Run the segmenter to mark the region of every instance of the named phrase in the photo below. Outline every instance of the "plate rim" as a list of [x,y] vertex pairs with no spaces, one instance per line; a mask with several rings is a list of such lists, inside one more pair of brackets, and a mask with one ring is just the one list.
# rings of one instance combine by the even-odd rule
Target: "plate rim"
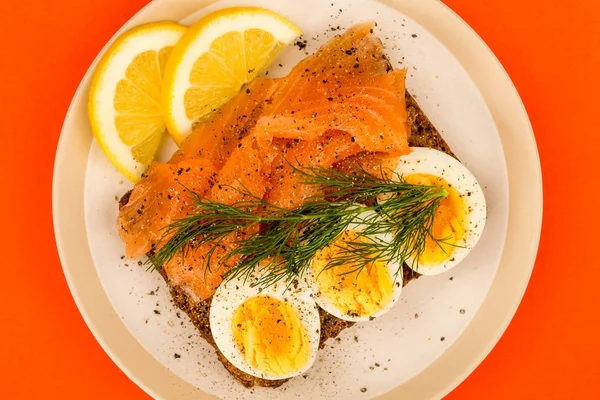
[[[532,127],[524,105],[514,85],[498,59],[475,31],[450,8],[438,0],[378,0],[407,14],[431,33],[447,47],[467,71],[477,86],[496,123],[504,149],[509,181],[509,216],[507,237],[499,269],[486,298],[474,318],[453,345],[437,360],[416,376],[378,398],[391,399],[411,392],[419,398],[441,398],[453,390],[478,366],[494,347],[510,323],[524,294],[535,263],[541,230],[543,207],[543,194],[540,159]],[[133,26],[156,19],[149,14],[161,15],[165,19],[179,19],[173,14],[185,15],[211,4],[216,0],[154,0],[145,6],[120,28],[99,53],[82,80],[67,111],[57,147],[54,165],[52,191],[52,209],[55,237],[63,272],[74,300],[86,324],[103,349],[124,373],[143,390],[154,398],[191,397],[201,399],[214,398],[180,379],[162,365],[143,349],[122,323],[106,297],[92,263],[92,272],[83,270],[79,261],[91,257],[86,243],[85,249],[66,246],[81,230],[86,238],[84,218],[72,218],[76,214],[83,216],[83,185],[77,186],[85,175],[85,167],[81,172],[67,166],[74,160],[73,151],[81,150],[87,155],[92,139],[68,135],[70,125],[74,123],[75,109],[85,103],[91,74],[101,55],[120,33]],[[110,333],[116,328],[102,329],[106,322],[120,324],[119,334]],[[451,364],[456,368],[457,361],[461,366],[458,372],[439,374]],[[491,94],[503,93],[503,100],[490,104]],[[517,239],[510,232],[526,232],[529,240]],[[80,204],[73,202],[71,192],[80,190]],[[509,268],[510,260],[518,260],[519,269]],[[511,115],[499,103],[510,103]],[[500,302],[494,300],[504,292],[504,299]],[[434,384],[427,376],[437,376]],[[516,277],[510,270],[515,270],[521,274]],[[130,355],[135,350],[134,361]],[[493,73],[496,79],[488,79]],[[473,339],[468,345],[467,337]],[[178,7],[171,7],[175,1]],[[453,30],[452,34],[443,31]]]

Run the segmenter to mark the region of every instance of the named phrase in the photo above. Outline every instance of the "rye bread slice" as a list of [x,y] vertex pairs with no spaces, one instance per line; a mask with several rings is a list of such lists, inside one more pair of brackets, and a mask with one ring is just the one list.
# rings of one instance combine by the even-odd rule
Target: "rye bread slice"
[[[214,348],[218,359],[229,373],[244,386],[248,388],[255,386],[277,388],[288,380],[267,380],[258,378],[241,371],[231,364],[218,349],[213,338],[209,324],[210,298],[198,303],[193,302],[180,287],[169,284],[169,280],[163,269],[159,267],[158,271],[167,283],[174,303],[180,309],[186,313],[203,338]],[[408,121],[411,131],[411,135],[409,139],[409,145],[415,147],[426,147],[436,149],[455,157],[445,141],[421,109],[415,99],[406,91],[406,100],[408,115]],[[337,337],[343,330],[351,327],[354,323],[338,319],[320,308],[321,329],[320,348],[323,348],[325,343],[328,339]],[[403,270],[403,286],[407,285],[411,281],[421,276],[406,267]],[[127,204],[131,192],[127,192],[119,201],[120,206]]]

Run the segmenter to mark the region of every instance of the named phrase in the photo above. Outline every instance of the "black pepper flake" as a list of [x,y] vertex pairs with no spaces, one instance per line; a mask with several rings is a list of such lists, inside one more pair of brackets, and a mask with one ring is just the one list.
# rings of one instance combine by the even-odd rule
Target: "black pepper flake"
[[360,66],[360,64],[359,63],[355,63],[353,67],[354,68],[359,68]]
[[466,312],[466,310],[464,309],[460,309],[459,312],[461,314],[465,314]]
[[440,341],[444,341],[445,339],[445,337],[441,337],[440,340]]
[[415,34],[410,35],[413,37],[411,38],[415,38],[418,36]]
[[367,392],[367,388],[364,388],[364,387],[359,390],[363,393]]
[[333,97],[328,97],[328,99],[327,97],[328,101],[333,101],[334,100]]
[[179,353],[174,353],[174,358],[177,359],[181,358],[181,355],[177,354]]
[[162,313],[158,310],[154,310],[154,314],[159,315]]
[[143,264],[143,262],[142,261],[138,261],[137,265],[138,263],[138,266],[142,266]]
[[307,46],[306,41],[296,41],[295,44],[299,49],[299,50],[303,50]]
[[247,88],[246,91],[247,94],[250,94],[251,92],[249,88]]

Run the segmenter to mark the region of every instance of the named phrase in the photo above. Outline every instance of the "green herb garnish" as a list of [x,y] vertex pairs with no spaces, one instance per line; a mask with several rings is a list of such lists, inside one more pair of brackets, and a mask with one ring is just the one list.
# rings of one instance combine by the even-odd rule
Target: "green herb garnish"
[[[410,185],[400,176],[388,179],[383,172],[378,176],[368,173],[359,167],[351,174],[316,167],[296,170],[301,174],[303,184],[315,185],[324,191],[325,196],[312,198],[297,209],[289,210],[277,207],[247,193],[249,200],[227,205],[193,194],[197,212],[167,226],[164,233],[169,240],[149,259],[154,266],[161,266],[176,256],[185,257],[191,245],[211,244],[205,267],[208,271],[212,253],[226,237],[237,232],[259,228],[259,234],[239,236],[233,249],[225,256],[226,260],[236,257],[236,265],[225,274],[225,279],[250,275],[260,268],[261,274],[258,284],[267,286],[281,280],[290,281],[307,271],[316,252],[332,244],[350,227],[357,223],[360,227],[358,240],[346,244],[347,248],[329,261],[327,269],[342,265],[351,265],[351,271],[358,273],[373,261],[382,259],[396,262],[400,267],[408,260],[418,260],[425,250],[426,239],[431,238],[439,244],[445,239],[434,238],[431,233],[436,212],[440,204],[448,195],[447,190],[437,186]],[[366,235],[370,240],[359,240]],[[390,240],[380,240],[384,235]]]

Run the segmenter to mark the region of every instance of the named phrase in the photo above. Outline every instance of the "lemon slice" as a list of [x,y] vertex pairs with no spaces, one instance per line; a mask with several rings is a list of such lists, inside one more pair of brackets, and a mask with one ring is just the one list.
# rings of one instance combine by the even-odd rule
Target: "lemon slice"
[[226,103],[239,92],[243,85],[256,77],[286,45],[294,41],[302,32],[296,25],[279,15],[266,9],[246,7],[234,7],[217,11],[206,16],[190,27],[173,51],[166,67],[163,90],[163,101],[165,120],[169,132],[178,145],[191,133],[194,123],[208,119],[212,113]]
[[188,28],[172,22],[158,22],[140,26],[126,32],[111,45],[100,60],[93,76],[89,93],[88,112],[94,136],[111,162],[131,181],[137,182],[154,157],[166,128],[162,114],[161,100],[162,80],[167,60],[174,47]]

